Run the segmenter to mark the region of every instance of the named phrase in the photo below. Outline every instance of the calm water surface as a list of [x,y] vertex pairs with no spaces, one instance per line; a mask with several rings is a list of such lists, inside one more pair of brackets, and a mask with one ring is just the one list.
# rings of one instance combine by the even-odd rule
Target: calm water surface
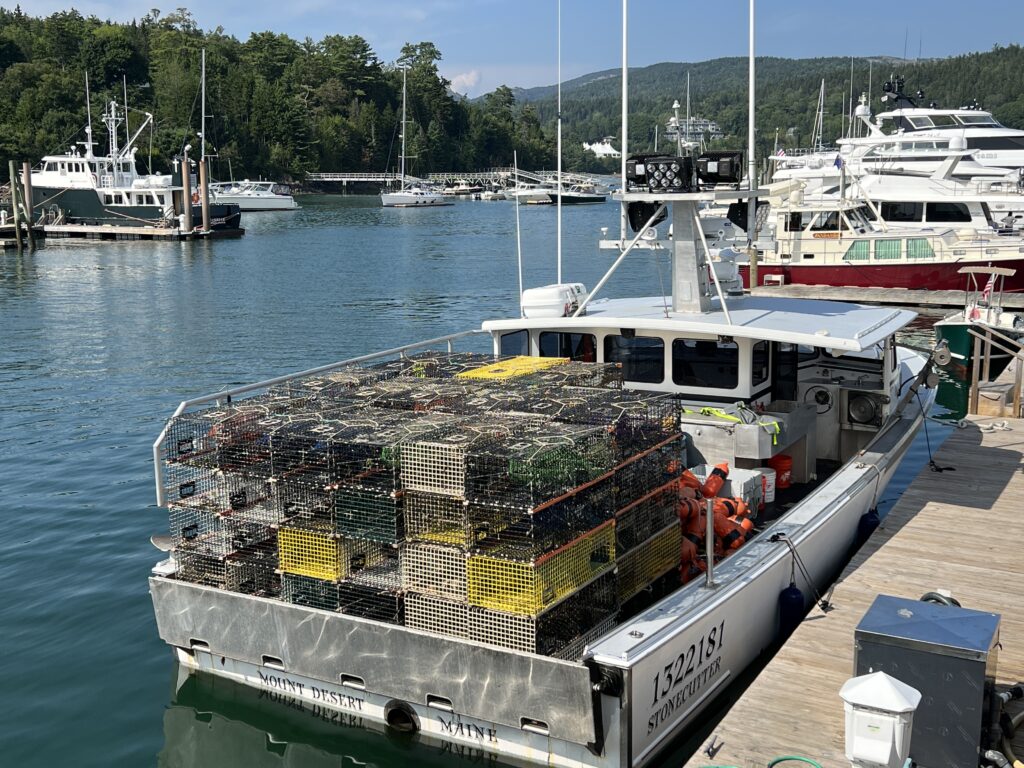
[[[175,669],[169,649],[158,638],[145,578],[159,556],[148,537],[166,529],[166,515],[154,505],[150,446],[178,402],[192,396],[470,327],[517,311],[515,213],[511,203],[461,202],[451,207],[419,210],[380,209],[377,197],[305,197],[301,211],[245,216],[246,236],[240,240],[196,243],[79,243],[50,245],[33,255],[0,254],[0,502],[2,535],[0,619],[3,652],[0,656],[0,764],[15,766],[316,766],[367,762],[389,767],[409,761],[456,765],[481,758],[367,732],[307,708],[295,709],[222,681],[192,680],[175,694]],[[618,207],[610,204],[565,210],[563,277],[593,286],[614,258],[596,247],[602,226],[618,230]],[[555,213],[551,207],[521,209],[525,285],[555,282]],[[670,285],[666,258],[640,253],[628,258],[605,296],[650,295]],[[884,500],[889,505],[927,460],[923,434]],[[962,406],[960,389],[946,385],[940,401],[952,410]],[[923,320],[911,337],[926,342],[932,318]],[[930,427],[933,446],[950,430],[934,422]]]

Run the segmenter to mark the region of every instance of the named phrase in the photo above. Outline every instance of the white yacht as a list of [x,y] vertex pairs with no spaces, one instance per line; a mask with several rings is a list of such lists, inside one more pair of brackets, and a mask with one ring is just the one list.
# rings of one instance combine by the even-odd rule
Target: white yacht
[[406,157],[406,142],[407,70],[403,69],[403,93],[401,131],[400,180],[400,189],[393,191],[384,191],[380,194],[382,207],[432,207],[449,205],[441,193],[423,187],[407,184],[405,167]]
[[235,204],[244,212],[286,210],[292,210],[299,207],[291,194],[281,189],[280,185],[270,181],[251,181],[247,179],[237,182],[218,182],[209,184],[211,199],[217,202]]

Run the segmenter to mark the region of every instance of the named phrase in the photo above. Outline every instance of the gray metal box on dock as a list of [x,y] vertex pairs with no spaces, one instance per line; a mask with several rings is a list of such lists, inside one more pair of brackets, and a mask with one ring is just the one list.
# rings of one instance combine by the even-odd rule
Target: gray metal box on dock
[[961,768],[978,764],[980,746],[989,722],[989,695],[995,682],[1000,616],[995,614],[879,594],[855,630],[854,675],[883,671],[920,691],[922,700],[914,716],[910,755],[920,768]]

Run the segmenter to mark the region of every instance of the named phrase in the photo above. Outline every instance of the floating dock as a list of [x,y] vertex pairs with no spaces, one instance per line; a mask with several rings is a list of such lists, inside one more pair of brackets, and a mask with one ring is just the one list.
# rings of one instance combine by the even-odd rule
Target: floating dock
[[[956,290],[922,290],[878,287],[874,288],[803,285],[771,285],[758,287],[753,290],[753,295],[787,298],[816,299],[871,304],[893,305],[907,307],[940,307],[963,308],[965,299],[964,291]],[[1002,305],[1006,310],[1024,309],[1024,293],[1005,293],[1002,298]]]
[[91,225],[67,224],[65,225],[46,225],[42,228],[46,239],[77,239],[123,241],[145,240],[168,241],[178,241],[200,239],[211,239],[241,237],[245,232],[243,228],[205,231],[195,230],[190,233],[184,233],[176,228],[143,226]]
[[[954,431],[934,457],[937,465],[956,469],[939,473],[925,467],[842,574],[830,599],[835,609],[826,614],[814,609],[683,767],[702,768],[709,765],[754,768],[782,755],[802,755],[830,768],[848,766],[844,751],[844,709],[838,690],[854,673],[854,629],[879,593],[915,599],[927,592],[947,588],[965,608],[1001,613],[997,684],[1001,690],[1024,679],[1024,605],[1020,593],[1020,509],[1024,501],[1024,420],[970,417],[965,428]],[[1019,733],[1013,744],[1018,755],[1024,753],[1024,734]],[[1006,709],[1019,713],[1024,702],[1014,701]],[[717,748],[712,756],[706,751],[713,739]]]

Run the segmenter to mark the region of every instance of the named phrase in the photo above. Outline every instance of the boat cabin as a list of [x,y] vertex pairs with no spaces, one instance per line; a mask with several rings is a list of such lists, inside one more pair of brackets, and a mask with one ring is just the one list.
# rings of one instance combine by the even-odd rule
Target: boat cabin
[[804,480],[816,475],[815,459],[841,463],[862,448],[882,425],[898,399],[900,367],[893,334],[913,317],[911,312],[831,302],[745,297],[728,299],[728,317],[719,308],[700,314],[670,312],[662,298],[604,300],[591,303],[582,317],[539,317],[489,321],[482,327],[493,335],[495,354],[570,358],[578,361],[620,364],[628,388],[673,394],[685,403],[701,404],[684,412],[684,425],[688,425],[701,460],[749,462],[751,467],[780,452],[796,453],[802,463],[794,474]]

